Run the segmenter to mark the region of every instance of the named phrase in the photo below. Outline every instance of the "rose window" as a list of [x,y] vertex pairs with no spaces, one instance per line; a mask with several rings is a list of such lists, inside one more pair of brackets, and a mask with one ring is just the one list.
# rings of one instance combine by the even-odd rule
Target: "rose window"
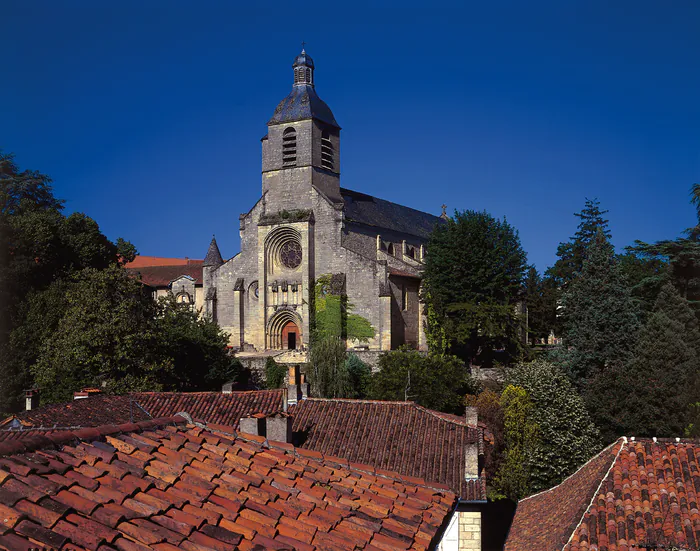
[[296,241],[289,240],[283,244],[280,250],[280,260],[284,266],[290,269],[295,269],[301,264],[302,256],[302,252],[301,245]]

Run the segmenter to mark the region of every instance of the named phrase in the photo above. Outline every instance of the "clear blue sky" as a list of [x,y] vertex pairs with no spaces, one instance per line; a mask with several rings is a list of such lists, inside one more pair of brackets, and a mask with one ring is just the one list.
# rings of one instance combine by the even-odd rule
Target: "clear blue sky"
[[291,64],[303,39],[316,63],[316,89],[333,111],[342,129],[341,185],[439,215],[442,202],[452,209],[486,210],[516,226],[530,260],[543,270],[555,260],[556,245],[573,234],[585,197],[598,197],[609,211],[614,242],[619,249],[635,241],[675,237],[695,220],[688,193],[692,183],[700,181],[700,4],[697,0],[639,1],[467,2],[456,4],[398,2],[394,4],[312,2],[46,1],[3,0],[0,39],[3,79],[0,89],[0,149],[15,153],[20,167],[40,170],[52,176],[57,196],[67,199],[67,211],[82,211],[95,218],[109,238],[126,237],[145,255],[203,257],[214,232],[226,258],[238,252],[238,215],[252,206],[260,195],[261,139],[276,105],[292,88]]

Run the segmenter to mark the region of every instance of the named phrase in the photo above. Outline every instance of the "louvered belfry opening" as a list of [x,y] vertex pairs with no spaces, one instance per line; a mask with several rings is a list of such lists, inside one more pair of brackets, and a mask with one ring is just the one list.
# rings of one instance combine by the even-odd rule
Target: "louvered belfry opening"
[[296,142],[296,133],[295,128],[286,128],[283,134],[283,167],[292,167],[296,166],[297,153]]
[[330,139],[330,135],[328,131],[324,130],[322,134],[321,145],[321,161],[322,167],[330,170],[334,170],[334,152],[332,143]]

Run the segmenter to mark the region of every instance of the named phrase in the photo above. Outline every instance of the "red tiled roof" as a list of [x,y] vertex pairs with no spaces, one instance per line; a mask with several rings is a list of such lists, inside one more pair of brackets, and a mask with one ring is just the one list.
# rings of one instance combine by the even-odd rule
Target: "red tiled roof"
[[93,395],[88,397],[61,404],[54,404],[16,414],[0,422],[0,428],[7,428],[11,423],[13,419],[17,419],[25,428],[76,427],[92,427],[107,424],[115,424],[148,420],[151,417],[144,412],[126,396]]
[[696,442],[636,440],[621,438],[556,487],[521,501],[518,506],[505,547],[505,551],[522,551],[534,549],[545,551],[579,551],[596,549],[614,551],[660,548],[700,549],[700,514],[697,509],[700,496],[700,444]]
[[0,442],[12,440],[19,440],[36,436],[46,435],[63,430],[71,430],[79,427],[65,427],[58,429],[0,429]]
[[378,472],[364,466],[256,438],[189,425],[180,416],[132,424],[86,429],[0,445],[0,497],[0,549],[15,551],[38,548],[138,551],[296,549],[301,551],[328,550],[433,549],[456,505],[456,496],[447,490],[396,473]]
[[137,255],[132,262],[126,263],[125,268],[137,268],[155,266],[185,266],[191,264],[202,264],[204,260],[200,260],[185,258],[172,258],[151,256]]
[[132,268],[127,265],[127,269],[138,277],[143,283],[152,287],[166,287],[173,281],[182,276],[188,276],[194,279],[195,284],[202,284],[202,268],[201,261],[197,261],[198,263],[186,265],[162,266],[145,266],[136,268]]
[[209,423],[232,426],[237,429],[241,417],[256,413],[273,413],[283,410],[283,398],[284,390],[251,391],[227,393],[217,392],[192,392],[188,393],[168,392],[139,392],[130,394],[152,417],[172,416],[179,412],[187,412],[192,418],[203,420]]
[[457,422],[410,402],[390,402],[359,400],[346,400],[306,399],[288,409],[294,420],[293,430],[303,434],[304,440],[300,447],[336,456],[345,457],[349,460],[447,485],[464,500],[486,500],[484,479],[465,480],[465,449],[468,444],[482,445],[482,435],[480,429],[469,427],[463,422]]

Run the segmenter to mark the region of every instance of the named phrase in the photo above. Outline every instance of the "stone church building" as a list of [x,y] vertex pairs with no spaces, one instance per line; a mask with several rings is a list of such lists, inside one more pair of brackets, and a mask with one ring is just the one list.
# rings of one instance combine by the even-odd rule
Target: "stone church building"
[[292,91],[279,103],[267,125],[267,133],[262,139],[262,196],[250,210],[239,217],[241,252],[227,261],[223,260],[214,238],[203,263],[202,281],[205,313],[231,334],[231,347],[243,351],[298,350],[303,352],[309,345],[310,334],[323,295],[342,296],[351,322],[363,326],[362,336],[347,330],[348,349],[387,350],[406,344],[425,350],[426,346],[419,293],[420,276],[427,240],[434,226],[442,221],[439,217],[341,187],[341,129],[330,108],[317,95],[314,80],[314,61],[303,51],[294,61]]

